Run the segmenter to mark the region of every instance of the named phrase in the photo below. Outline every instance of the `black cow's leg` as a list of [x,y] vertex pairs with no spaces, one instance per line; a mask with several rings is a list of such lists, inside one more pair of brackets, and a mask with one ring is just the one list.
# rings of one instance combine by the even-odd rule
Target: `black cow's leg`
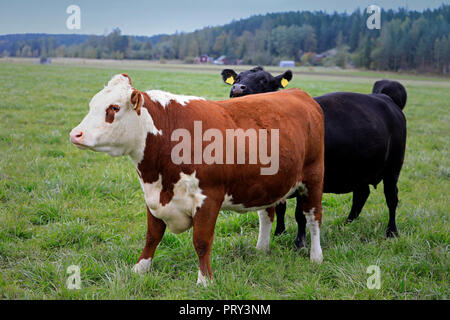
[[286,205],[286,201],[277,205],[275,209],[276,211],[276,223],[275,236],[279,235],[285,231],[285,219]]
[[346,222],[351,222],[359,216],[361,212],[370,193],[370,190],[369,185],[366,185],[355,189],[353,193],[352,207]]
[[394,237],[398,236],[398,233],[395,221],[396,210],[398,203],[398,196],[397,179],[389,177],[383,180],[384,188],[384,192],[388,208],[389,208],[389,220],[387,229],[386,233],[387,237]]
[[298,249],[307,247],[306,236],[306,218],[303,212],[302,197],[298,196],[296,199],[297,202],[296,205],[295,217],[298,225],[298,232],[297,236],[295,240],[295,247]]

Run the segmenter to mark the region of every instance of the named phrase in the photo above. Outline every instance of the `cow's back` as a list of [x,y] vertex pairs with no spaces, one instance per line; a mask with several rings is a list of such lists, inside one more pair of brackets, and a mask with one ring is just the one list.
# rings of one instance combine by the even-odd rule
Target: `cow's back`
[[326,172],[324,184],[324,192],[345,193],[352,191],[358,185],[377,184],[381,181],[385,169],[396,150],[404,150],[404,145],[406,138],[406,120],[401,110],[388,96],[380,94],[364,94],[341,92],[337,92],[314,98],[321,106],[325,115],[325,164]]

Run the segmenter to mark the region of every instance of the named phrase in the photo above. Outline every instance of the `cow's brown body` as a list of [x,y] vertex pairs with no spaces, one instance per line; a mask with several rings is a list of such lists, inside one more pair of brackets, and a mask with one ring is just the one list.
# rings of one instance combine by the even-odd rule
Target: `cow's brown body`
[[[233,204],[239,204],[246,208],[266,208],[285,198],[301,182],[307,187],[308,197],[305,212],[314,209],[315,218],[321,224],[321,201],[323,177],[324,127],[322,111],[317,103],[306,93],[298,89],[290,89],[282,92],[262,94],[218,102],[195,100],[183,107],[174,101],[163,107],[144,93],[144,104],[162,135],[148,135],[144,157],[137,168],[144,183],[153,183],[162,177],[162,189],[160,200],[162,205],[169,203],[173,196],[173,186],[180,178],[180,173],[191,174],[195,171],[201,191],[206,197],[202,206],[197,211],[193,219],[194,233],[194,244],[200,259],[200,269],[204,275],[212,275],[209,263],[209,258],[215,222],[226,195],[231,195]],[[170,137],[173,130],[184,128],[193,133],[194,121],[202,121],[204,131],[210,128],[220,129],[225,137],[225,129],[279,129],[279,169],[276,175],[261,175],[260,170],[261,164],[190,164],[174,165],[171,160],[171,151],[177,142],[172,142]],[[165,230],[165,222],[155,218],[149,209],[147,244],[140,259],[152,258],[155,249]],[[273,220],[273,209],[271,213]]]
[[[145,183],[155,182],[162,174],[163,191],[160,204],[168,203],[173,195],[173,185],[179,180],[180,172],[190,174],[195,171],[200,183],[200,188],[207,194],[213,193],[219,198],[223,198],[225,194],[232,195],[234,203],[242,204],[246,207],[263,207],[278,201],[298,182],[305,182],[313,180],[321,180],[321,165],[323,158],[323,120],[320,108],[306,93],[298,89],[292,89],[277,93],[263,94],[256,96],[216,102],[196,100],[182,107],[174,101],[164,108],[154,102],[144,92],[145,100],[144,107],[148,109],[156,125],[163,135],[148,135],[144,158],[138,168]],[[184,127],[193,133],[194,121],[202,121],[204,131],[210,128],[222,130],[224,138],[226,129],[280,129],[280,166],[277,175],[260,175],[260,165],[242,164],[207,164],[173,165],[170,152],[178,142],[172,142],[170,138],[171,131]],[[205,147],[209,142],[204,142]]]

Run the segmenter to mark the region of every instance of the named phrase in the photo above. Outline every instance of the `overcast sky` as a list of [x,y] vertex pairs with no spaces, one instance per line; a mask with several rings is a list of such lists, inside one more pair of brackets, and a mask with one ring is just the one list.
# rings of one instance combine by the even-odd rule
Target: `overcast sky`
[[[12,1],[0,0],[0,34],[21,33],[54,33],[103,34],[110,32],[113,28],[118,27],[122,30],[123,34],[134,35],[151,35],[163,33],[173,33],[177,31],[192,31],[207,26],[221,25],[257,14],[264,14],[269,12],[300,11],[306,10],[310,11],[345,12],[351,13],[357,8],[365,9],[372,4],[378,5],[384,9],[397,9],[401,7],[421,11],[428,8],[434,9],[444,3],[449,4],[450,0],[219,0],[157,0],[123,0],[119,1],[107,0],[16,0]],[[67,30],[66,21],[69,16],[66,12],[67,7],[73,4],[78,5],[81,9],[81,30]]]

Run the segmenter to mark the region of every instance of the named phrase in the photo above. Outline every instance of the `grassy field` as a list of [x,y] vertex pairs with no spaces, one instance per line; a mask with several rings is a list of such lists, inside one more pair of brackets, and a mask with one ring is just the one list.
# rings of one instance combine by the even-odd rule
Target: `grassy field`
[[[448,299],[450,291],[449,270],[449,211],[450,163],[448,151],[450,132],[449,120],[450,82],[446,79],[427,79],[402,76],[408,93],[408,102],[405,111],[408,122],[408,137],[406,159],[399,183],[399,205],[396,221],[401,237],[387,240],[385,236],[388,214],[381,185],[372,192],[359,219],[352,224],[344,225],[351,203],[351,195],[324,195],[324,219],[321,237],[324,261],[320,266],[310,263],[308,250],[295,251],[292,245],[297,231],[293,211],[296,202],[288,202],[287,233],[271,240],[271,251],[268,255],[255,250],[258,231],[258,218],[256,213],[241,215],[227,211],[219,216],[211,260],[216,280],[207,288],[196,286],[198,264],[192,241],[192,230],[177,236],[167,231],[157,251],[151,273],[141,277],[130,271],[143,248],[146,229],[146,212],[143,197],[134,166],[128,158],[112,158],[104,154],[80,151],[70,144],[68,137],[70,131],[87,113],[89,100],[116,73],[129,72],[137,89],[160,89],[178,93],[198,95],[211,99],[227,99],[229,88],[222,81],[219,73],[190,71],[140,70],[130,67],[118,69],[113,67],[47,66],[24,64],[0,63],[0,299]],[[341,76],[337,72],[329,76],[295,75],[289,87],[300,87],[314,96],[334,91],[370,92],[374,79],[367,78],[365,73]],[[66,288],[67,268],[71,265],[81,266],[81,290],[70,290]],[[369,265],[378,265],[381,270],[381,288],[371,290],[366,287]]]

